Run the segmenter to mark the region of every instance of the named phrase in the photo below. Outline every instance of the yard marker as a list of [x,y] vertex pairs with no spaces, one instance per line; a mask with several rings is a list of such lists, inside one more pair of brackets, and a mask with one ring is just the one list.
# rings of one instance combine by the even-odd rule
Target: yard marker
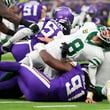
[[35,108],[59,108],[70,107],[70,108],[73,107],[77,107],[77,105],[72,105],[74,104],[70,105],[50,105],[38,106],[32,106]]

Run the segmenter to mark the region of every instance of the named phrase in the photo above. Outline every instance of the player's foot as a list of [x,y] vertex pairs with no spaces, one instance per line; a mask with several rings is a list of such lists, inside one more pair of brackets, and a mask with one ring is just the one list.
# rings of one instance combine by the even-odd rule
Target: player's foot
[[107,95],[107,99],[110,103],[110,81],[109,79],[106,83]]

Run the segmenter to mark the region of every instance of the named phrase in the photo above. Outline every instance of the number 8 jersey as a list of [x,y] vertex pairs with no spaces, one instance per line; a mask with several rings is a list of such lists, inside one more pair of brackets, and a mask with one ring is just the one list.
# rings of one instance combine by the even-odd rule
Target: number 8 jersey
[[83,25],[85,26],[83,26],[75,33],[70,35],[64,36],[61,38],[55,40],[46,45],[46,49],[50,54],[56,58],[61,59],[61,47],[63,42],[64,44],[64,42],[68,44],[69,46],[69,52],[67,56],[68,58],[72,59],[76,60],[74,59],[79,59],[81,54],[83,60],[89,60],[94,57],[98,57],[99,58],[101,57],[102,60],[103,56],[103,52],[102,48],[98,47],[99,46],[89,44],[89,43],[91,40],[91,36],[92,36],[98,32],[97,26],[93,23],[92,22],[88,22]]

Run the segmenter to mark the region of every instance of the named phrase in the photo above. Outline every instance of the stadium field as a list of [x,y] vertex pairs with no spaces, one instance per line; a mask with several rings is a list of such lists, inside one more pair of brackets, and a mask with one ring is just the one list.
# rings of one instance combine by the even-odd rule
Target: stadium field
[[106,101],[100,102],[95,103],[97,104],[87,104],[83,102],[31,102],[23,100],[11,99],[0,99],[0,110],[110,110],[110,103],[109,103]]
[[[0,99],[0,110],[110,110],[110,103],[105,100],[102,102],[98,102],[95,104],[87,104],[83,102],[30,102],[20,98],[21,99]],[[9,52],[8,54],[6,54],[2,56],[2,60],[13,60],[13,58]]]

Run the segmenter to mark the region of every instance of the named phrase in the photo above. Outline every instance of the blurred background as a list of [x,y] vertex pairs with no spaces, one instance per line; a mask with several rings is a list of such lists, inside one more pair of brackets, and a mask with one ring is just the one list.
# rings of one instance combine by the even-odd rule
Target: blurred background
[[[95,18],[98,18],[96,17],[100,18],[101,22],[101,24],[108,26],[110,26],[110,0],[42,0],[42,2],[47,8],[47,12],[49,16],[52,16],[52,13],[54,9],[60,6],[69,6],[73,11],[76,15],[81,13],[82,11],[86,11],[87,7],[91,5],[92,5],[91,7],[95,9],[91,9],[93,14],[95,15]],[[24,2],[27,0],[19,0],[19,2]]]

